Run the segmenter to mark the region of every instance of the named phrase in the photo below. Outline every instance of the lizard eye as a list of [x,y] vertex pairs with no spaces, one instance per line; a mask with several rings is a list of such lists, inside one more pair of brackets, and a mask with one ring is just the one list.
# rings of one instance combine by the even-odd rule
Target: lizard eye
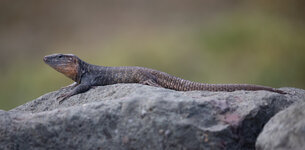
[[62,58],[62,55],[59,55],[58,58]]

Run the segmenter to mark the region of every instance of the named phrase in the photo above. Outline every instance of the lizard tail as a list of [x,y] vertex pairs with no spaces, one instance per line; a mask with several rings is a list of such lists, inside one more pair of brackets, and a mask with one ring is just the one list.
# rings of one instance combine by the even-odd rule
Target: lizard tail
[[283,91],[278,89],[265,86],[256,85],[248,84],[208,84],[196,83],[192,90],[198,90],[215,91],[226,91],[230,92],[238,90],[255,91],[262,90],[274,92],[282,94],[287,94],[287,93]]
[[287,93],[281,90],[275,88],[264,86],[248,84],[207,84],[189,81],[190,80],[185,80],[177,77],[171,76],[165,73],[154,73],[157,77],[157,84],[165,88],[167,88],[179,91],[192,91],[196,90],[205,91],[223,91],[230,92],[238,90],[255,91],[262,90],[274,92],[282,94],[287,94]]

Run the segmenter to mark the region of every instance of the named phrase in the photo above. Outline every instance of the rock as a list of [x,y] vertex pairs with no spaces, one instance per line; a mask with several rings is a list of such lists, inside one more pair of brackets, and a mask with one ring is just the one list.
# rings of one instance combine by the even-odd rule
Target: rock
[[[286,150],[290,149],[295,150],[304,150],[305,148],[305,102],[300,102],[302,103],[297,103],[284,110],[280,112],[270,119],[259,136],[256,143],[256,148],[259,150]],[[302,99],[305,101],[305,98]]]
[[304,90],[288,88],[282,88],[285,92],[294,93],[285,95],[264,91],[251,91],[217,92],[198,91],[182,92],[136,84],[118,84],[114,85],[96,87],[82,94],[76,95],[66,100],[60,106],[56,100],[56,97],[70,89],[63,89],[49,93],[14,109],[9,111],[0,111],[0,149],[119,149],[139,149],[143,150],[154,149],[214,149],[254,149],[256,138],[266,122],[276,113],[297,101],[301,101],[305,94]]

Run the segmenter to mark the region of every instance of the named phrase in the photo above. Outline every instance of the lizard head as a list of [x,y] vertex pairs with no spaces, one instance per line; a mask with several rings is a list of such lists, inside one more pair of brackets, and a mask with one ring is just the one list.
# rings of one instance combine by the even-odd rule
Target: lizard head
[[53,68],[57,71],[61,73],[75,81],[77,80],[79,68],[79,63],[81,60],[76,56],[72,54],[53,54],[51,55],[45,56],[43,60],[44,60],[44,62]]

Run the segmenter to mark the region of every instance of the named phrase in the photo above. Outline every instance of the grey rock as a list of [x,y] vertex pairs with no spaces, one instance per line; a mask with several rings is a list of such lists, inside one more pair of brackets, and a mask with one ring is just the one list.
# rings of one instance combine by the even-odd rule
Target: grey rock
[[42,96],[34,100],[9,111],[0,111],[0,149],[115,149],[113,150],[136,149],[146,150],[155,149],[184,149],[254,149],[256,138],[266,122],[279,111],[287,107],[292,103],[300,101],[305,94],[304,90],[289,88],[281,88],[283,90],[294,94],[288,94],[284,95],[265,91],[252,91],[216,92],[198,91],[182,92],[136,84],[118,84],[114,85],[96,87],[82,94],[76,95],[66,100],[60,106],[56,100],[56,97],[70,89],[62,89]]
[[259,150],[289,150],[287,149],[296,150],[304,150],[305,148],[305,97],[303,97],[303,102],[297,103],[284,110],[280,112],[270,119],[259,136],[256,143],[256,148]]

